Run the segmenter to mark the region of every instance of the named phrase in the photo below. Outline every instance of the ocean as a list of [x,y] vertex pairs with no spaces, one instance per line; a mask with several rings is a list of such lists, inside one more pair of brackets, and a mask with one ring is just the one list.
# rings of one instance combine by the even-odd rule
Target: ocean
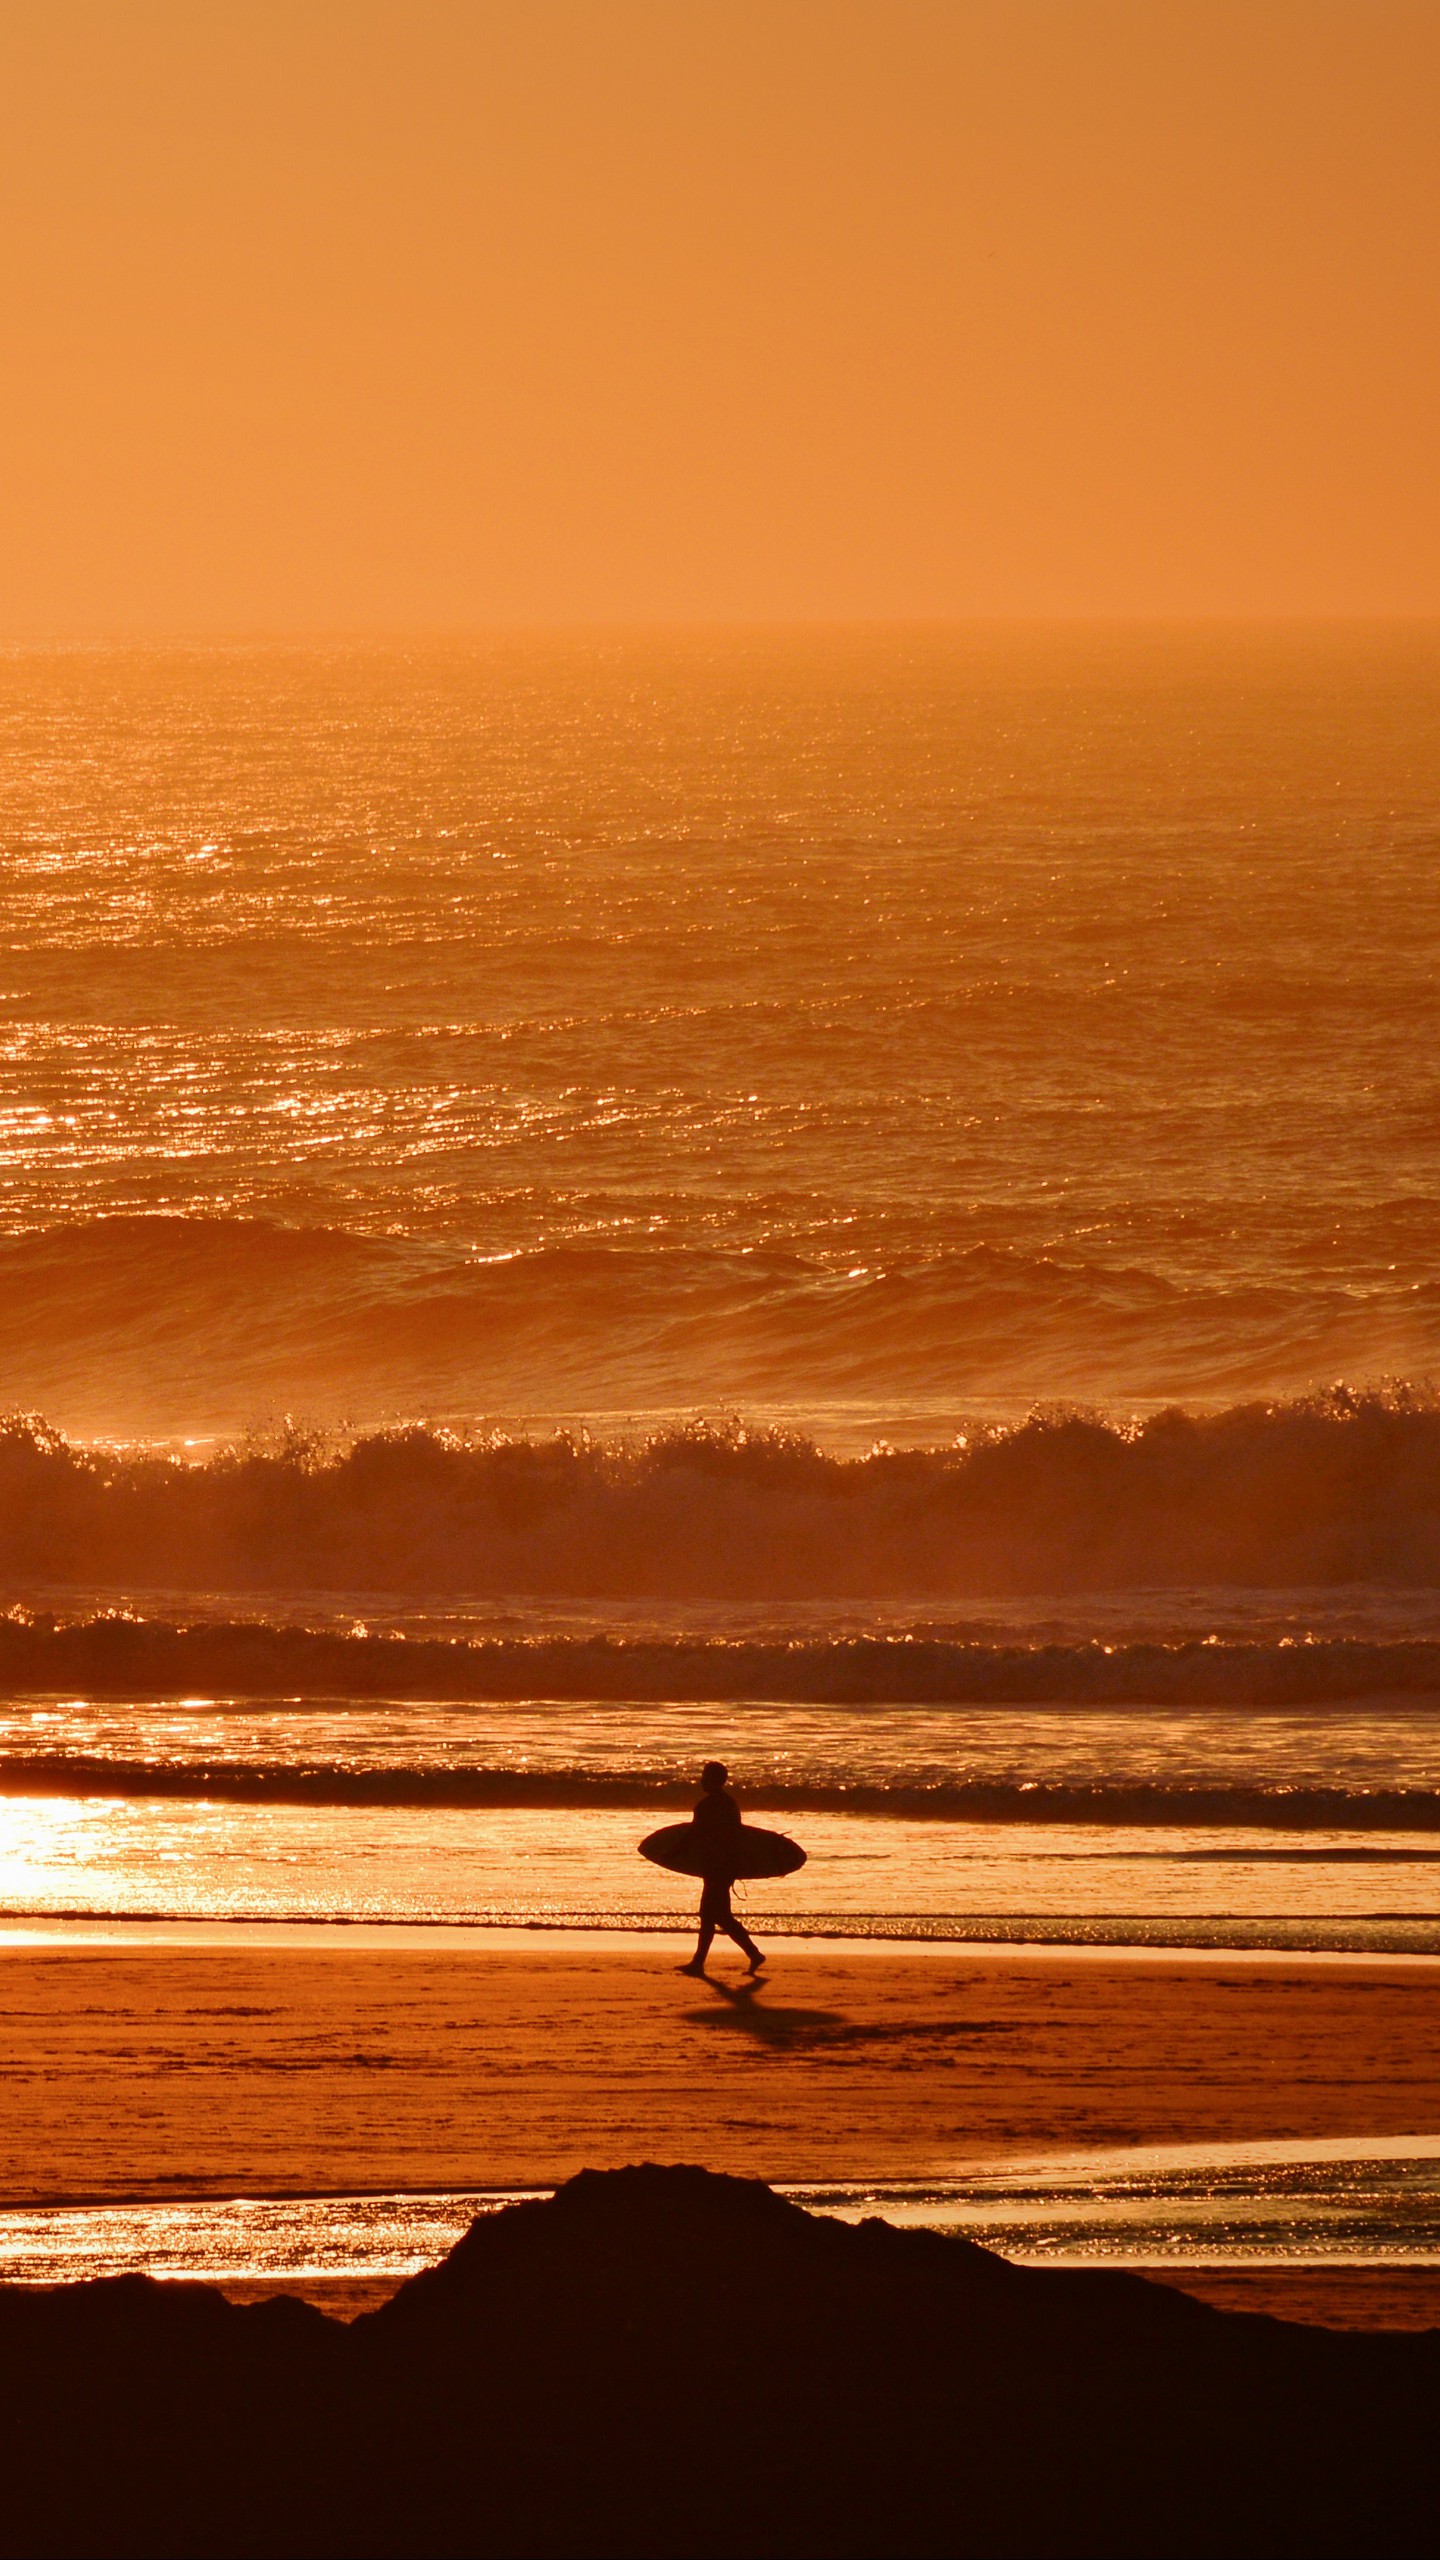
[[839,1934],[1039,1935],[1424,1951],[1440,1948],[1440,1185],[1440,634],[1428,626],[547,635],[443,645],[12,653],[1,659],[0,1208],[0,1914],[684,1927],[685,1893],[633,1858],[634,1841],[720,1749],[752,1810],[795,1828],[812,1854],[794,1885],[751,1890],[763,1924]]

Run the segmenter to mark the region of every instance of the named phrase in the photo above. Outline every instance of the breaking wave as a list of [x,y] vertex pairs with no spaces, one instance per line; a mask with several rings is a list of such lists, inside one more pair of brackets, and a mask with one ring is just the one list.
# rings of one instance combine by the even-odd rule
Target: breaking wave
[[208,1592],[319,1589],[435,1595],[756,1600],[928,1598],[1186,1586],[1440,1585],[1440,1399],[1425,1389],[1327,1393],[1197,1415],[1173,1409],[1129,1425],[1073,1410],[1041,1411],[1014,1428],[985,1428],[953,1447],[832,1456],[798,1434],[728,1423],[667,1428],[637,1446],[605,1446],[582,1435],[461,1437],[417,1426],[337,1442],[292,1430],[190,1463],[171,1455],[80,1445],[26,1416],[0,1426],[0,1578],[14,1597],[50,1584]]

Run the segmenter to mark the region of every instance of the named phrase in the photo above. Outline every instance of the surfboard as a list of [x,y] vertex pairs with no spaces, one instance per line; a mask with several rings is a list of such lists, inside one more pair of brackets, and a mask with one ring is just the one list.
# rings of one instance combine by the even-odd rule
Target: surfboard
[[[773,1879],[791,1874],[806,1863],[806,1853],[788,1836],[761,1827],[742,1824],[734,1840],[733,1852],[728,1862],[733,1880]],[[639,1854],[656,1865],[676,1873],[699,1877],[703,1872],[704,1847],[693,1823],[688,1822],[658,1829],[639,1844]]]

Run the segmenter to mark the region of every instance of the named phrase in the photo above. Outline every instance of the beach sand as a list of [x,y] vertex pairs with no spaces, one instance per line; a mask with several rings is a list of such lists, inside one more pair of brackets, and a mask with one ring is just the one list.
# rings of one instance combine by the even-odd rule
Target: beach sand
[[769,2180],[926,2179],[993,2157],[1124,2144],[1411,2135],[1440,2130],[1439,1966],[1336,1959],[1138,1956],[1030,1949],[780,1946],[766,1980],[752,1992],[726,1959],[706,1983],[678,1975],[683,1941],[497,1942],[472,1932],[442,1947],[142,1943],[8,1945],[0,1953],[6,2068],[0,2080],[0,2201],[7,2203],[553,2185],[582,2167],[680,2159]]

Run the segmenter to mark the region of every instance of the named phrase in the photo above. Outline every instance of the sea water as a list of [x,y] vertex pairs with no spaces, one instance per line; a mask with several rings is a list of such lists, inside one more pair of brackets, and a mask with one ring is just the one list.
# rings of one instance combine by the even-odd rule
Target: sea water
[[[802,1932],[1424,1950],[1440,1945],[1440,1450],[1437,1129],[1440,1124],[1440,640],[1427,628],[545,637],[441,646],[10,654],[0,661],[0,1407],[0,1910],[12,1928],[307,1922],[683,1927],[689,1891],[633,1854],[715,1750],[733,1762],[748,1811],[799,1833],[811,1860],[786,1886],[751,1889],[751,1917]],[[1420,2146],[1300,2146],[1295,2156],[1014,2163],[935,2193],[831,2191],[808,2202],[932,2221],[1038,2255],[1435,2257],[1434,2159]],[[395,2281],[497,2197],[305,2200],[9,2217],[0,2270],[39,2278],[136,2265],[270,2281],[341,2268]]]
[[576,1417],[630,1428],[657,1414],[790,1416],[834,1446],[923,1439],[1064,1398],[1124,1415],[1174,1399],[1215,1404],[1433,1373],[1440,1336],[1435,1179],[1440,637],[1415,629],[1004,631],[586,638],[411,648],[14,653],[0,659],[0,815],[4,828],[0,1388],[71,1432],[201,1437],[293,1411],[319,1423]]
[[[1440,1406],[1436,1406],[1440,641],[1428,628],[1005,630],[575,636],[416,646],[11,653],[0,662],[0,801],[7,849],[0,994],[0,1549],[4,1909],[674,1919],[676,1889],[633,1860],[634,1835],[721,1749],[759,1810],[804,1833],[812,1863],[765,1911],[844,1928],[997,1924],[1413,1933],[1432,1924],[1440,1650]],[[176,1638],[157,1693],[136,1628]],[[270,1643],[256,1701],[235,1628]]]

